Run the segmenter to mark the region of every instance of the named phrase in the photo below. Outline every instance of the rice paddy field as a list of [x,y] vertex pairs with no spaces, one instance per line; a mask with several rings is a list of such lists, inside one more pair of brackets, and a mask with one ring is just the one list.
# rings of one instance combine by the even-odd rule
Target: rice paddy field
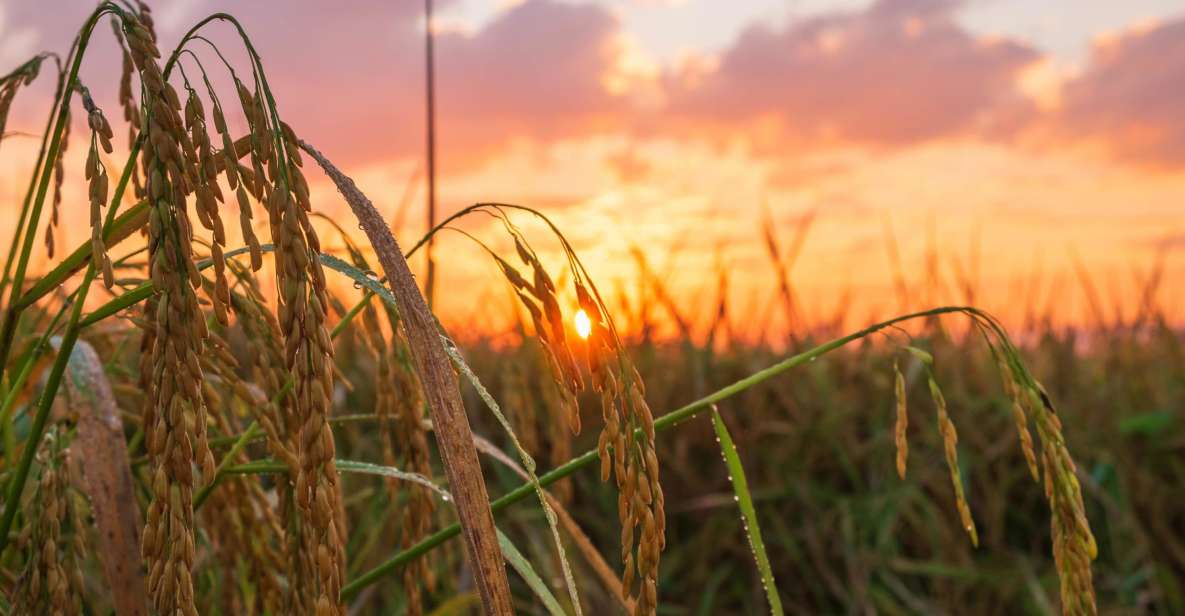
[[[0,282],[0,612],[15,614],[760,614],[1185,614],[1185,336],[1169,317],[1160,269],[1146,277],[1135,310],[1110,310],[1084,270],[1078,282],[1092,318],[1069,326],[1027,298],[1022,322],[1006,324],[975,305],[929,306],[866,324],[843,307],[824,318],[804,318],[777,228],[755,223],[751,235],[768,251],[768,322],[730,303],[728,267],[703,273],[717,291],[695,311],[637,256],[636,295],[610,297],[545,208],[481,202],[445,218],[414,243],[400,245],[363,185],[287,123],[248,32],[228,13],[201,20],[178,43],[158,44],[151,10],[139,2],[102,2],[82,26],[71,50],[34,56],[0,79],[0,135],[9,106],[35,81],[57,82],[24,200],[2,205],[17,221]],[[432,297],[463,290],[420,282],[409,265],[441,230],[460,230],[473,218],[495,221],[473,239],[510,302],[497,331],[467,330],[432,313]],[[122,58],[118,107],[100,108],[77,75],[91,39],[114,39]],[[65,148],[83,150],[88,240],[55,247],[56,225],[80,224],[61,211]],[[311,177],[332,183],[353,218],[330,218],[309,195]],[[230,62],[203,33],[216,25],[234,33],[245,63]],[[904,271],[900,283],[923,291],[933,278]],[[455,255],[437,250],[433,267],[447,269]]]

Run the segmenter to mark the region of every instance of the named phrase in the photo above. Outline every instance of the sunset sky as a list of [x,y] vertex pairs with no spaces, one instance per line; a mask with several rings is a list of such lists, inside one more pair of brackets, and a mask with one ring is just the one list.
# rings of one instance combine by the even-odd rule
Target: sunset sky
[[[728,267],[737,328],[782,317],[769,307],[777,288],[762,236],[763,211],[769,211],[786,252],[799,219],[816,217],[791,274],[805,313],[817,322],[848,301],[848,326],[904,309],[966,301],[960,279],[974,279],[977,303],[1017,323],[1027,308],[1052,306],[1060,322],[1085,319],[1085,293],[1073,265],[1079,259],[1105,301],[1108,315],[1133,310],[1141,283],[1163,255],[1166,281],[1159,300],[1177,318],[1185,295],[1171,283],[1185,273],[1179,248],[1185,247],[1185,11],[1179,0],[965,0],[603,0],[441,0],[436,11],[440,206],[445,215],[478,200],[518,203],[542,209],[568,236],[605,292],[635,294],[637,270],[629,249],[640,246],[691,317],[704,319],[714,300],[717,268]],[[410,244],[424,231],[423,3],[417,0],[250,2],[150,1],[165,51],[198,19],[221,9],[239,16],[261,54],[283,118],[357,180]],[[0,70],[6,71],[42,49],[64,52],[94,3],[77,1],[6,0],[0,7]],[[448,234],[441,240],[441,310],[447,321],[493,322],[490,305],[504,314],[508,296],[494,269],[462,235]],[[111,119],[121,118],[115,97],[120,67],[109,29],[103,25],[81,74]],[[0,148],[0,199],[17,211],[36,140],[10,138]],[[18,96],[8,130],[40,133],[49,103],[50,79]],[[62,240],[72,247],[87,236],[82,184],[72,185]],[[331,186],[313,171],[315,206],[341,220],[348,213]],[[483,216],[464,226],[498,249],[512,249],[498,228]],[[895,290],[888,238],[894,238],[909,287],[904,298]],[[215,25],[209,35],[233,58],[242,56],[226,25]],[[540,225],[521,220],[541,248],[554,247]],[[932,251],[937,272],[926,269]]]

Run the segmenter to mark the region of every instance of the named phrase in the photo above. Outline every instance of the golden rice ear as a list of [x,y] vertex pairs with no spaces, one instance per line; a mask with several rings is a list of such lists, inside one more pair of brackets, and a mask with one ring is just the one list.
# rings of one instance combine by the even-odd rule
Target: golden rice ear
[[[614,477],[619,493],[624,592],[634,604],[634,614],[654,614],[657,606],[657,574],[661,552],[665,546],[665,504],[659,478],[659,467],[654,445],[654,418],[645,399],[642,379],[619,344],[608,318],[577,265],[573,255],[569,253],[578,304],[590,321],[590,332],[584,346],[594,390],[600,392],[605,427],[597,440],[603,481]],[[493,206],[514,237],[516,252],[521,260],[533,269],[533,279],[529,284],[500,257],[496,260],[530,314],[555,381],[561,402],[573,431],[579,431],[580,415],[575,395],[584,385],[569,346],[555,284],[498,206]]]
[[317,253],[320,243],[307,216],[307,196],[293,183],[295,162],[286,151],[297,147],[290,142],[284,151],[275,151],[257,138],[271,134],[261,96],[251,94],[239,83],[240,97],[253,125],[252,158],[256,165],[266,160],[272,181],[267,201],[274,243],[280,304],[279,320],[285,346],[286,364],[293,380],[292,411],[299,439],[293,448],[299,463],[296,471],[294,500],[304,521],[299,558],[314,564],[311,578],[303,588],[293,588],[295,603],[334,615],[345,612],[339,598],[345,575],[345,521],[340,482],[336,471],[334,438],[328,421],[333,387],[332,344],[325,320],[328,308],[324,276]]
[[1026,410],[1026,401],[1022,395],[1023,388],[1017,381],[1012,368],[1003,354],[1005,350],[992,347],[992,352],[1001,375],[1003,387],[1011,403],[1011,411],[1017,431],[1018,437],[1027,466],[1034,481],[1040,483],[1040,474],[1031,434],[1029,428],[1029,414]]
[[65,103],[63,111],[65,119],[60,144],[56,158],[53,162],[54,167],[53,178],[53,195],[49,222],[46,227],[44,243],[48,258],[53,259],[55,254],[55,243],[54,234],[59,222],[60,207],[62,199],[61,192],[64,180],[64,158],[68,147],[71,123],[69,105]]
[[[291,567],[278,548],[286,539],[279,511],[271,502],[261,483],[247,477],[225,477],[219,483],[218,489],[206,492],[208,497],[200,512],[203,530],[210,544],[215,570],[224,572],[241,570],[252,579],[252,591],[234,595],[242,610],[263,613],[284,613],[282,575]],[[241,433],[240,414],[234,410],[241,409],[261,419],[273,417],[270,402],[259,390],[242,380],[238,374],[239,363],[230,353],[226,342],[213,332],[200,363],[208,377],[203,385],[209,408],[225,410],[210,413],[212,426],[225,435]],[[246,452],[240,451],[237,456],[223,459],[235,463],[249,462]],[[265,353],[266,340],[262,337],[252,340],[259,354]],[[233,594],[241,587],[232,583],[226,593]],[[212,291],[214,285],[207,281],[204,286]],[[198,607],[211,610],[209,604]]]
[[[196,481],[212,482],[214,466],[206,438],[206,409],[202,391],[204,378],[199,360],[208,331],[195,292],[201,281],[193,261],[190,226],[183,202],[191,181],[182,170],[192,166],[192,145],[182,127],[180,103],[173,88],[165,82],[155,58],[160,57],[149,31],[130,16],[123,23],[128,50],[141,75],[146,107],[154,111],[144,119],[143,167],[149,171],[150,219],[148,244],[150,268],[156,296],[146,303],[146,319],[151,325],[151,335],[145,335],[145,356],[142,372],[149,394],[144,416],[146,444],[156,470],[142,548],[149,571],[148,592],[156,612],[196,616],[193,585],[194,547],[193,492]],[[194,464],[201,470],[201,477],[194,477]]]
[[67,614],[80,613],[83,586],[79,566],[84,553],[83,536],[85,527],[73,499],[69,493],[71,483],[59,432],[56,428],[51,428],[38,445],[37,457],[42,470],[30,504],[33,508],[26,543],[28,554],[24,570],[12,596],[12,614]]
[[1041,440],[1045,491],[1052,512],[1051,529],[1055,562],[1058,570],[1063,613],[1078,616],[1093,616],[1097,610],[1091,563],[1098,555],[1098,547],[1086,517],[1081,488],[1076,473],[1076,467],[1066,447],[1060,421],[1047,395],[1039,383],[1032,381],[1032,387],[1025,387],[1023,394],[1035,410],[1034,417],[1038,434]]
[[[98,153],[98,144],[102,144],[104,152],[111,153],[111,129],[102,112],[94,103],[85,87],[80,86],[83,104],[88,113],[88,125],[91,130],[91,138],[85,165],[84,175],[88,183],[88,195],[90,207],[91,247],[91,258],[92,266],[101,272],[104,285],[111,290],[115,283],[113,270],[102,233],[104,220],[101,213],[108,203],[109,177]],[[47,232],[47,240],[51,237]]]
[[664,495],[660,484],[653,416],[644,396],[644,387],[640,377],[625,353],[614,345],[614,350],[599,346],[598,369],[616,377],[607,376],[601,379],[602,410],[605,426],[598,440],[598,453],[601,458],[602,478],[607,479],[611,468],[619,490],[619,517],[622,527],[621,543],[624,566],[623,587],[626,594],[635,604],[635,614],[653,614],[657,607],[657,576],[661,552],[665,546],[665,516]]
[[[209,296],[219,322],[225,326],[228,322],[226,317],[229,294],[223,250],[227,241],[218,203],[223,201],[222,193],[217,181],[217,163],[205,120],[204,106],[195,90],[186,83],[188,93],[185,105],[185,125],[193,145],[192,154],[197,157],[187,166],[193,169],[196,183],[194,187],[195,201],[195,210],[203,226],[212,232],[211,255],[215,277],[214,291]],[[211,87],[208,92],[216,104],[217,98]]]
[[958,438],[957,431],[949,416],[945,399],[937,383],[931,374],[929,381],[929,387],[937,412],[937,419],[939,431],[943,441],[945,459],[950,473],[951,481],[955,494],[957,508],[964,528],[974,546],[978,546],[978,536],[976,528],[965,494],[959,467],[957,449]]
[[905,382],[896,360],[894,360],[893,368],[894,374],[896,409],[896,421],[894,431],[896,450],[896,466],[898,474],[901,479],[905,479],[908,454],[907,428],[908,424],[908,418]]

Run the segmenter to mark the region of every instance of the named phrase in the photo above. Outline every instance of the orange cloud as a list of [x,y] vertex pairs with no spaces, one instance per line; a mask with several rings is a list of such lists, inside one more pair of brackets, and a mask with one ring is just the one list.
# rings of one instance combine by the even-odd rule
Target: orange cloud
[[1063,106],[1055,122],[1067,139],[1093,141],[1118,157],[1159,166],[1175,166],[1185,163],[1185,125],[1181,118],[1181,110],[1185,108],[1185,17],[1160,24],[1149,24],[1101,39],[1096,43],[1087,68],[1082,75],[1067,84],[1062,94]]
[[717,70],[686,88],[673,83],[672,112],[680,116],[707,120],[725,128],[759,120],[767,139],[774,130],[777,145],[793,140],[848,142],[890,146],[908,144],[934,138],[989,131],[995,111],[1023,102],[1016,81],[1021,70],[1040,56],[1031,47],[1012,41],[977,39],[954,21],[951,11],[956,3],[929,0],[880,0],[862,13],[834,14],[793,22],[780,29],[759,25],[751,26],[721,58]]

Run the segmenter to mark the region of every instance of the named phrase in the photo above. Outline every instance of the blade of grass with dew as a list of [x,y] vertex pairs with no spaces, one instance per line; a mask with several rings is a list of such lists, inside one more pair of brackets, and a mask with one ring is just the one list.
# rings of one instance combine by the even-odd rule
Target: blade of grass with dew
[[[506,561],[524,580],[530,589],[553,616],[567,616],[559,603],[530,563],[501,530],[497,530],[498,541]],[[352,460],[336,459],[335,463],[339,472],[363,474],[393,478],[418,484],[432,490],[442,501],[450,503],[454,500],[449,492],[438,485],[431,479],[420,474],[400,470],[392,467]],[[222,470],[224,475],[251,475],[289,472],[287,466],[278,461],[264,459],[228,467]]]
[[566,616],[566,614],[543,580],[538,575],[530,563],[518,550],[511,541],[502,531],[498,529],[497,534],[500,546],[507,561],[523,579],[552,616]]
[[[350,473],[363,474],[387,477],[410,482],[429,488],[445,501],[451,501],[452,497],[449,492],[437,485],[432,479],[420,474],[386,466],[360,461],[341,459],[335,459],[335,463],[340,473]],[[289,469],[283,462],[271,459],[262,459],[235,465],[228,466],[222,470],[222,475],[246,475],[288,473]]]
[[745,529],[756,564],[762,579],[762,584],[768,600],[771,614],[778,616],[783,615],[783,609],[762,536],[751,494],[749,490],[746,476],[735,444],[716,406],[712,404],[711,411],[712,422],[724,461],[727,467],[739,508],[742,514]]

